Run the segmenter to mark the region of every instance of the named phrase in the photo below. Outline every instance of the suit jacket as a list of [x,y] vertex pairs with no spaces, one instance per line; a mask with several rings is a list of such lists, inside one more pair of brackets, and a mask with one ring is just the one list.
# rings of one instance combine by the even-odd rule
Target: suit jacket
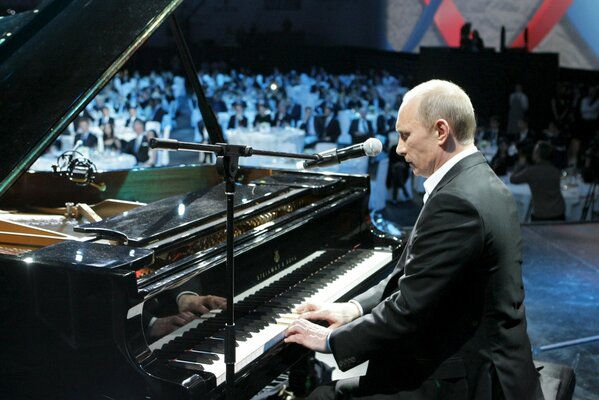
[[78,133],[75,135],[74,139],[74,143],[77,143],[77,141],[82,140],[82,145],[86,147],[93,148],[97,147],[98,143],[98,139],[95,134],[89,132],[86,138],[84,134]]
[[352,120],[350,124],[349,133],[352,137],[353,143],[358,143],[363,141],[370,137],[374,136],[374,131],[371,122],[367,120],[366,121],[367,132],[360,132],[363,134],[359,135],[356,133],[360,131],[360,118]]
[[149,160],[149,142],[147,136],[144,134],[138,149],[135,148],[136,140],[138,139],[134,139],[125,143],[123,146],[122,151],[125,153],[131,154],[135,156],[138,163],[143,163]]
[[227,129],[246,128],[248,127],[248,119],[246,116],[242,116],[242,118],[239,122],[238,127],[234,126],[236,125],[236,115],[232,115],[229,120],[228,122]]
[[442,398],[479,399],[525,399],[542,398],[537,373],[533,365],[523,303],[524,293],[521,272],[521,239],[516,205],[510,192],[492,171],[479,152],[465,158],[452,167],[433,191],[421,212],[395,270],[382,282],[356,298],[364,310],[365,315],[333,331],[330,337],[331,348],[340,368],[345,370],[370,359],[368,372],[360,381],[360,387],[366,393],[410,391],[433,387],[442,391],[453,387],[454,397],[441,394]]
[[339,122],[336,117],[331,118],[331,119],[327,125],[326,116],[320,116],[315,119],[315,129],[321,141],[336,142],[341,133],[340,126]]

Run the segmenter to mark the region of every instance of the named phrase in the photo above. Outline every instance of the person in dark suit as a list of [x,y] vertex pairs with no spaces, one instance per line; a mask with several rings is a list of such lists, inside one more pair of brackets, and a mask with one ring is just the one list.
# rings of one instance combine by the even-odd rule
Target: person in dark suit
[[122,150],[125,153],[131,154],[135,156],[138,164],[146,163],[150,158],[150,154],[149,141],[145,131],[145,124],[141,119],[136,119],[133,124],[133,129],[136,135],[136,138],[132,140],[127,142],[123,145]]
[[272,120],[271,116],[269,112],[269,111],[264,102],[259,102],[257,108],[258,106],[258,112],[256,116],[255,117],[253,126],[254,125],[257,129],[260,125],[264,124],[268,124],[270,127]]
[[86,117],[81,117],[78,123],[77,133],[75,134],[74,141],[75,145],[79,141],[81,141],[82,145],[86,147],[92,148],[96,148],[98,144],[98,138],[94,134],[90,132],[90,120]]
[[230,117],[227,127],[227,129],[232,129],[247,128],[249,123],[248,118],[244,114],[245,109],[245,105],[242,101],[238,101],[234,103],[235,114]]
[[[397,153],[404,157],[416,175],[426,177],[423,207],[396,267],[385,280],[349,302],[329,304],[304,304],[296,310],[302,316],[287,328],[285,342],[301,344],[316,351],[332,352],[340,368],[344,371],[369,360],[366,376],[337,382],[336,386],[322,386],[311,394],[311,398],[350,398],[371,395],[370,399],[386,398],[409,399],[543,399],[537,374],[532,361],[531,347],[526,330],[523,283],[521,273],[521,238],[515,201],[500,179],[491,170],[484,157],[473,144],[476,127],[473,107],[466,93],[454,83],[434,80],[418,85],[407,94],[399,110],[396,128],[400,135]],[[330,327],[320,326],[308,320],[325,320]]]
[[292,116],[288,113],[287,100],[282,99],[278,102],[277,109],[277,113],[272,117],[271,125],[275,127],[280,127],[282,128],[291,126],[293,121]]
[[114,120],[115,119],[110,116],[110,111],[109,107],[105,106],[101,107],[101,111],[102,115],[100,117],[98,122],[98,126],[102,127],[109,124],[114,126],[115,122]]
[[327,103],[324,107],[323,115],[316,119],[315,123],[315,127],[320,141],[331,142],[336,143],[341,133],[339,121],[337,119],[332,105]]
[[530,187],[532,196],[532,208],[531,221],[565,221],[565,202],[561,190],[561,171],[551,162],[553,150],[552,146],[547,142],[543,141],[539,141],[534,145],[533,156],[534,165],[527,166],[524,157],[520,157],[518,164],[510,177],[510,182],[517,184],[527,183]]
[[370,137],[374,137],[374,130],[370,121],[366,119],[366,108],[362,107],[359,111],[359,117],[351,121],[350,125],[349,132],[352,138],[352,143],[359,143],[364,141]]

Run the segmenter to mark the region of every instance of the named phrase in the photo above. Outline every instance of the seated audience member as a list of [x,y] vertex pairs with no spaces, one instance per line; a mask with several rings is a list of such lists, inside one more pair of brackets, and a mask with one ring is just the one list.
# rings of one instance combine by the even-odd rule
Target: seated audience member
[[81,141],[83,146],[91,148],[96,148],[98,144],[98,138],[94,134],[90,132],[90,121],[87,117],[83,117],[79,120],[78,125],[77,132],[74,138],[74,145],[79,141]]
[[304,112],[304,116],[298,128],[305,131],[305,139],[306,145],[311,145],[315,143],[318,139],[318,135],[316,129],[316,122],[315,124],[316,119],[312,111],[312,107],[305,107]]
[[230,117],[227,127],[227,129],[231,129],[248,128],[248,118],[244,115],[245,107],[244,102],[238,101],[234,103],[235,114]]
[[489,124],[487,128],[483,130],[482,134],[479,139],[480,140],[488,142],[491,144],[497,144],[500,139],[506,140],[505,136],[505,132],[500,129],[499,119],[495,116],[491,116],[489,120]]
[[109,107],[105,106],[104,105],[101,109],[101,116],[99,117],[98,124],[101,128],[102,127],[107,124],[113,124],[114,126],[114,120],[115,119],[110,116],[110,111]]
[[153,148],[149,147],[149,143],[151,139],[156,138],[158,138],[158,133],[154,130],[149,130],[146,132],[147,144],[148,142],[147,152],[148,156],[147,160],[142,164],[145,166],[151,167],[156,165],[157,159],[158,150]]
[[271,115],[270,117],[269,111],[265,104],[266,103],[261,102],[259,103],[258,104],[258,112],[254,120],[254,126],[257,127],[262,124],[267,124],[270,126],[272,122]]
[[532,208],[531,221],[565,220],[565,204],[564,199],[561,193],[561,171],[551,163],[552,155],[552,148],[550,144],[540,140],[535,146],[533,152],[533,157],[534,165],[526,166],[524,158],[520,157],[519,162],[509,179],[513,183],[525,183],[529,184],[532,195]]
[[120,151],[121,147],[121,141],[115,137],[114,130],[114,125],[109,123],[102,125],[103,138],[104,144],[104,150],[111,150]]
[[376,124],[376,134],[387,137],[389,132],[395,132],[395,126],[394,128],[396,115],[394,112],[393,113],[388,105],[383,112],[377,117]]
[[128,115],[128,116],[125,121],[125,126],[129,128],[133,128],[134,122],[139,119],[137,115],[137,109],[135,106],[131,105],[127,107]]
[[216,113],[223,112],[227,112],[228,110],[226,104],[222,99],[220,91],[216,91],[213,97],[210,102],[213,110]]
[[338,138],[341,133],[339,121],[337,119],[332,105],[327,103],[324,107],[323,111],[323,115],[318,118],[316,126],[320,141],[329,142],[337,142]]
[[534,146],[537,141],[537,137],[534,132],[529,129],[528,119],[523,118],[518,121],[518,127],[519,131],[514,137],[513,135],[513,140],[516,144],[518,151],[519,155],[525,156],[528,163],[532,163],[532,155]]
[[155,121],[161,123],[163,119],[167,112],[162,105],[161,97],[159,93],[154,93],[151,97],[149,103],[151,109],[149,121]]
[[554,155],[552,161],[558,168],[562,169],[567,167],[567,145],[566,140],[560,129],[555,121],[551,121],[546,129],[542,133],[541,140],[548,142],[552,146]]
[[135,156],[138,164],[146,163],[149,159],[149,143],[148,138],[145,131],[145,125],[143,121],[138,118],[133,124],[133,129],[136,135],[136,138],[128,142],[123,145],[122,151],[126,153],[131,154]]
[[367,110],[363,106],[359,111],[359,117],[351,121],[349,132],[352,138],[352,143],[360,143],[364,141],[368,138],[374,136],[374,131],[371,123],[366,118]]
[[291,126],[292,120],[291,116],[287,110],[287,101],[283,99],[278,102],[277,107],[277,113],[273,116],[272,120],[271,125],[277,127],[287,127]]
[[515,158],[509,154],[509,146],[506,140],[499,140],[498,144],[498,148],[496,153],[493,157],[490,164],[492,169],[498,176],[502,176],[507,175],[507,172],[514,166],[515,162]]
[[404,157],[397,154],[396,149],[397,142],[394,146],[389,146],[389,163],[386,186],[392,190],[392,203],[396,205],[398,197],[398,190],[402,190],[405,200],[410,199],[410,195],[405,185],[406,185],[409,176],[410,168]]

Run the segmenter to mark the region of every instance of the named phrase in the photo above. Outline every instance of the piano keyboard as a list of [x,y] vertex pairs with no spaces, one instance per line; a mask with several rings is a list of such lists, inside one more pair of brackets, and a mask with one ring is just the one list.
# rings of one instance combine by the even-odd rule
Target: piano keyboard
[[[338,250],[325,250],[316,252],[266,280],[259,285],[235,297],[235,312],[242,317],[236,319],[236,357],[235,372],[239,371],[283,340],[286,327],[299,316],[292,312],[294,308],[305,302],[316,302],[323,303],[336,301],[362,282],[390,263],[392,257],[390,252],[365,250],[345,252]],[[224,361],[224,334],[225,314],[217,310],[202,316],[150,345],[157,357],[173,367],[208,373],[215,375],[217,386],[224,382],[226,369]]]

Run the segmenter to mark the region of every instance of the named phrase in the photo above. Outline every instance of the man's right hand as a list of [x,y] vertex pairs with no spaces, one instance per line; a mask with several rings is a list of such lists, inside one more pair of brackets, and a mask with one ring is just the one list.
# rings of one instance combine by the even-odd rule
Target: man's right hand
[[308,320],[317,321],[326,321],[329,323],[329,327],[333,329],[352,321],[360,316],[360,311],[354,303],[346,302],[348,303],[330,303],[324,304],[306,303],[297,307],[295,311],[300,314],[300,317]]

